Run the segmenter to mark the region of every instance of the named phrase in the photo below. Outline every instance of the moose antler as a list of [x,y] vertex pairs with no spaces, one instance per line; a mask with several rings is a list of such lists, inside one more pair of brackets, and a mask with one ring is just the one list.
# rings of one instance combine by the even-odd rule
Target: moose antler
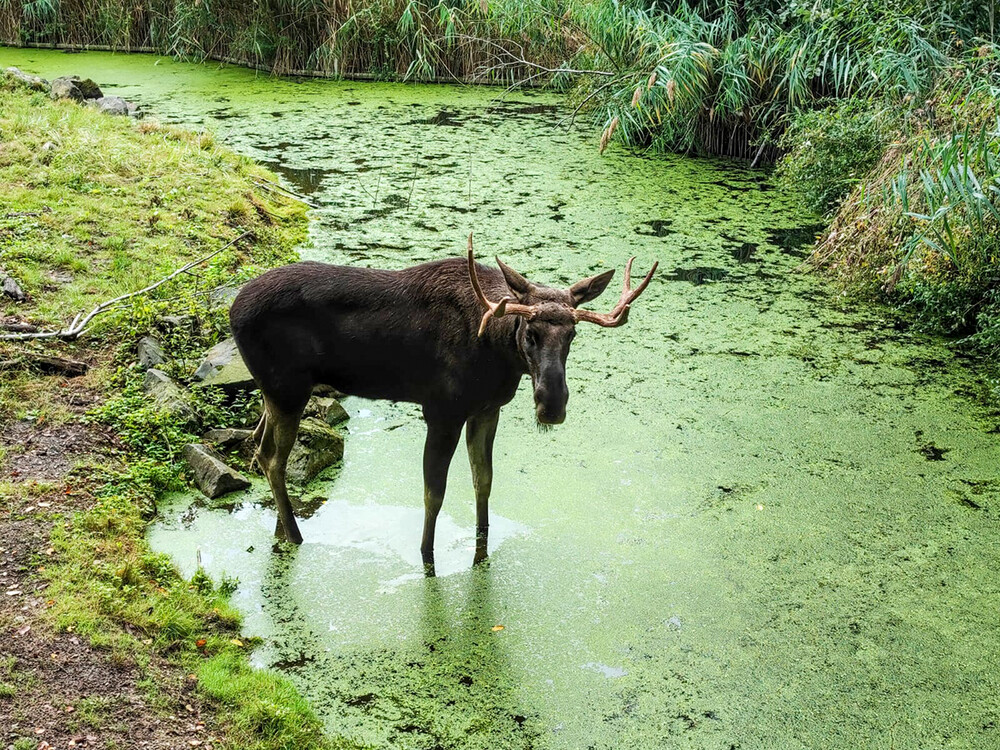
[[642,282],[635,290],[631,290],[631,267],[636,257],[632,256],[625,267],[623,289],[620,299],[611,312],[606,314],[580,309],[573,310],[576,322],[590,322],[605,327],[617,327],[626,323],[628,318],[631,303],[644,291],[650,282],[658,266],[658,262],[654,262],[652,267]]
[[486,298],[479,281],[474,260],[472,233],[470,233],[468,239],[468,264],[470,280],[477,297],[485,311],[477,335],[482,336],[487,324],[491,318],[500,318],[506,315],[519,315],[531,319],[536,313],[534,306],[525,305],[514,302],[512,298],[506,296],[496,303],[492,302]]

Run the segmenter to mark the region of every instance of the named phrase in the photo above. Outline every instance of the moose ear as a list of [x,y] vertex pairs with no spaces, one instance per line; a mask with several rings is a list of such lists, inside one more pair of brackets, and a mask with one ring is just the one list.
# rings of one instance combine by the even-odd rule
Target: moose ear
[[574,308],[598,297],[604,292],[611,280],[614,274],[614,268],[598,275],[579,281],[570,287],[569,291],[573,299]]
[[497,256],[496,260],[499,267],[505,278],[507,284],[511,291],[521,300],[527,296],[530,290],[531,284],[526,278],[516,271],[505,264]]

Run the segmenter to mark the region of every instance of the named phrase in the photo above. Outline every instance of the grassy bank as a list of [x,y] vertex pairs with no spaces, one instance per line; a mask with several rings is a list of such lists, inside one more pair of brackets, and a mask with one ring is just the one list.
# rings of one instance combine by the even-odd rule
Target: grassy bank
[[829,219],[829,226],[817,246],[812,260],[852,293],[898,307],[922,329],[954,337],[963,348],[993,360],[1000,351],[1000,97],[1000,54],[995,46],[984,44],[943,73],[930,91],[895,110],[879,99],[842,103],[799,115],[784,138],[789,152],[780,168],[786,182]]
[[[239,616],[226,603],[231,583],[215,584],[202,575],[184,581],[166,558],[151,551],[144,536],[150,509],[161,492],[187,484],[177,453],[198,425],[183,426],[152,409],[140,395],[133,346],[166,315],[188,315],[192,325],[175,326],[162,334],[179,371],[194,354],[218,339],[225,325],[225,308],[212,302],[211,289],[234,285],[267,267],[293,259],[307,227],[303,207],[270,188],[274,175],[214,143],[209,135],[103,115],[95,110],[3,84],[0,88],[0,262],[31,298],[26,302],[3,301],[4,323],[58,329],[82,309],[156,281],[185,263],[237,241],[203,265],[95,320],[94,326],[77,342],[0,342],[0,431],[4,436],[2,511],[7,530],[41,529],[50,535],[47,552],[25,568],[27,579],[44,598],[36,622],[14,612],[0,615],[1,628],[21,639],[47,632],[82,638],[110,665],[124,665],[136,672],[147,705],[166,714],[177,711],[171,685],[193,681],[225,733],[225,747],[263,749],[329,747],[314,715],[286,680],[248,666],[249,643],[239,639]],[[2,682],[0,713],[26,723],[24,742],[36,747],[24,691],[44,689],[27,677]],[[80,435],[79,458],[60,471],[56,447],[36,453],[33,446],[66,432]],[[70,379],[35,367],[42,353],[81,360],[90,366],[86,375]],[[198,409],[220,424],[240,418],[239,410],[204,395]],[[8,676],[19,674],[13,656],[3,663]]]

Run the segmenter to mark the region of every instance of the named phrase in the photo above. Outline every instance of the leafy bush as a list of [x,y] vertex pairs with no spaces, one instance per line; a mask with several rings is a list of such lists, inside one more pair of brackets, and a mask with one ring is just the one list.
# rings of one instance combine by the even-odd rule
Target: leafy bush
[[788,151],[779,164],[778,175],[782,184],[802,195],[807,206],[817,214],[825,214],[836,208],[843,199],[871,170],[879,160],[890,140],[891,128],[883,110],[874,108],[870,102],[848,101],[836,103],[824,109],[798,111],[781,140],[781,146]]
[[814,255],[814,260],[836,274],[848,289],[882,295],[885,300],[904,309],[921,329],[955,337],[981,354],[996,355],[1000,350],[1000,100],[1000,56],[995,48],[985,44],[946,73],[932,93],[914,103],[904,127],[871,170],[843,202]]

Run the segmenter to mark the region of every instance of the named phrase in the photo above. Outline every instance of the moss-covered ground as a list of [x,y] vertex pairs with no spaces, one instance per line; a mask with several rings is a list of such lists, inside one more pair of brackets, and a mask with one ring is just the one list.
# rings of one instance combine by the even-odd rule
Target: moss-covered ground
[[[183,579],[165,555],[153,553],[144,539],[149,510],[159,493],[183,481],[177,452],[191,430],[153,412],[141,397],[133,361],[135,341],[167,313],[193,315],[194,327],[165,334],[165,343],[180,361],[219,339],[226,314],[209,303],[211,289],[234,284],[265,267],[292,260],[306,229],[305,207],[268,189],[275,175],[215,143],[209,134],[108,116],[70,101],[58,101],[5,84],[0,90],[0,263],[31,299],[2,302],[2,322],[55,330],[100,302],[146,286],[179,267],[233,242],[229,248],[181,277],[98,318],[78,341],[0,342],[0,445],[1,546],[9,556],[3,572],[7,595],[0,616],[5,644],[0,650],[0,715],[6,719],[3,743],[18,747],[88,735],[111,746],[128,746],[131,741],[171,742],[132,731],[151,714],[167,723],[192,699],[176,686],[194,684],[203,721],[215,733],[189,743],[242,748],[304,748],[328,746],[315,716],[289,683],[273,673],[251,669],[246,658],[250,644],[237,637],[240,617],[227,603],[228,584],[215,585],[202,574]],[[33,653],[48,648],[55,660],[60,647],[87,650],[84,661],[106,671],[123,670],[145,717],[108,727],[94,717],[115,714],[90,694],[79,699],[54,719],[40,716],[37,708],[83,694],[93,675],[80,677],[79,685],[32,679]],[[41,353],[83,361],[90,366],[85,376],[70,378],[35,367]],[[219,421],[232,414],[214,402],[201,405]],[[60,671],[64,683],[77,672]]]

